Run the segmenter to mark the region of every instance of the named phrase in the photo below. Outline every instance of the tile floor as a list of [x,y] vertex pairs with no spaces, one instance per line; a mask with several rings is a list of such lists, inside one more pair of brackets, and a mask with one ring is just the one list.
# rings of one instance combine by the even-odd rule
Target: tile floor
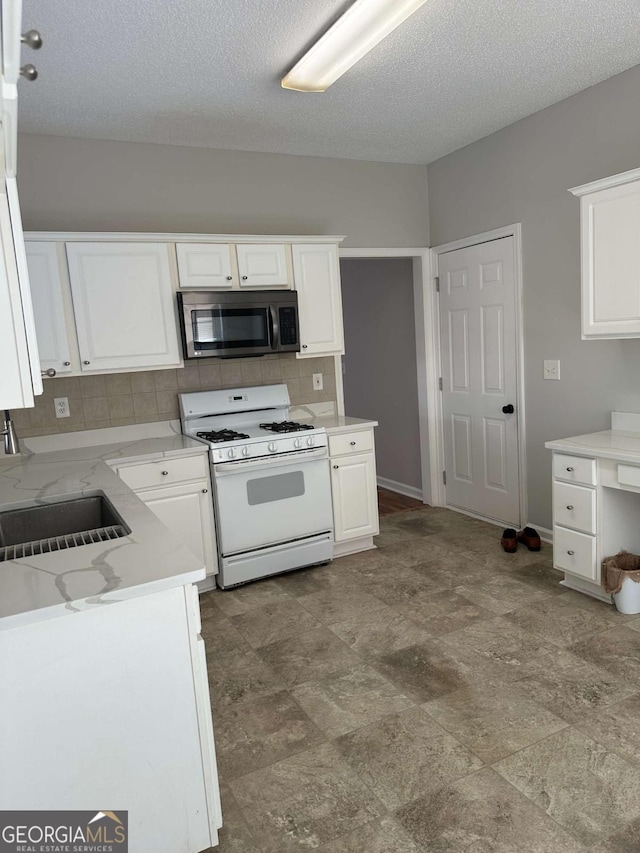
[[224,816],[219,853],[284,853],[310,850],[329,853],[636,853],[640,850],[640,617],[624,617],[608,606],[559,587],[548,545],[538,555],[521,548],[515,556],[501,552],[497,528],[446,510],[425,508],[384,517],[377,550],[341,559],[326,567],[302,571],[230,591],[209,593],[201,598],[203,633],[207,647]]

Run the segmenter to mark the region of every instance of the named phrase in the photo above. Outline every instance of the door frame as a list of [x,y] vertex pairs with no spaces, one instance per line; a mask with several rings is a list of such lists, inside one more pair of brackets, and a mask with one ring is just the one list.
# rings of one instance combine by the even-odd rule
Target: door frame
[[[433,278],[430,286],[437,308],[431,312],[429,333],[437,343],[436,361],[437,377],[441,376],[441,362],[439,301],[436,291],[439,255],[508,237],[513,237],[514,251],[516,350],[516,410],[518,437],[519,501],[520,527],[527,523],[528,513],[525,417],[523,284],[521,222],[477,234],[431,248],[431,266]],[[437,393],[436,414],[428,420],[436,426],[428,441],[433,442],[430,456],[435,457],[436,473],[444,471],[444,427],[442,407],[442,393]],[[432,479],[432,505],[446,506],[446,487],[441,476]],[[466,512],[469,516],[477,514]]]
[[[407,258],[413,261],[413,279],[419,424],[422,485],[422,502],[432,505],[442,505],[437,503],[438,496],[434,489],[439,479],[438,457],[435,453],[437,433],[443,430],[436,422],[439,409],[438,373],[439,365],[439,337],[434,340],[433,329],[439,329],[436,296],[432,268],[433,256],[430,248],[345,248],[339,247],[339,259],[366,259]],[[342,356],[335,356],[335,365],[338,415],[344,415],[344,394],[342,368]]]

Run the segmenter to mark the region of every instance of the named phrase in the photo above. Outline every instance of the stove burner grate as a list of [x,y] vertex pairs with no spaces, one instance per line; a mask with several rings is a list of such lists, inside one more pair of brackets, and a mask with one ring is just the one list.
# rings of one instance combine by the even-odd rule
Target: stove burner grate
[[277,433],[288,433],[314,429],[313,425],[304,424],[288,421],[282,421],[284,422],[262,423],[260,424],[260,428],[269,431]]
[[196,433],[197,437],[202,438],[213,443],[220,443],[240,439],[247,439],[251,437],[247,434],[228,429],[213,431],[204,431]]

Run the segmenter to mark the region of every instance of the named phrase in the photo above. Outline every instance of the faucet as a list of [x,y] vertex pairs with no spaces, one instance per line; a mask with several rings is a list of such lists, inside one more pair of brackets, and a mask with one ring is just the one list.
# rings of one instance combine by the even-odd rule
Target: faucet
[[19,442],[9,410],[5,410],[4,415],[4,428],[0,431],[0,435],[4,435],[4,452],[9,455],[18,454],[20,451],[20,447]]

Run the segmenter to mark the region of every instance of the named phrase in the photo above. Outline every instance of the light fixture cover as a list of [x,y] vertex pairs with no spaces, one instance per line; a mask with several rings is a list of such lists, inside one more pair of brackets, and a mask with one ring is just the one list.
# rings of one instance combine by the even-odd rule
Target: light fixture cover
[[295,65],[281,81],[282,88],[306,92],[323,92],[373,48],[426,2],[426,0],[356,0],[347,10]]

